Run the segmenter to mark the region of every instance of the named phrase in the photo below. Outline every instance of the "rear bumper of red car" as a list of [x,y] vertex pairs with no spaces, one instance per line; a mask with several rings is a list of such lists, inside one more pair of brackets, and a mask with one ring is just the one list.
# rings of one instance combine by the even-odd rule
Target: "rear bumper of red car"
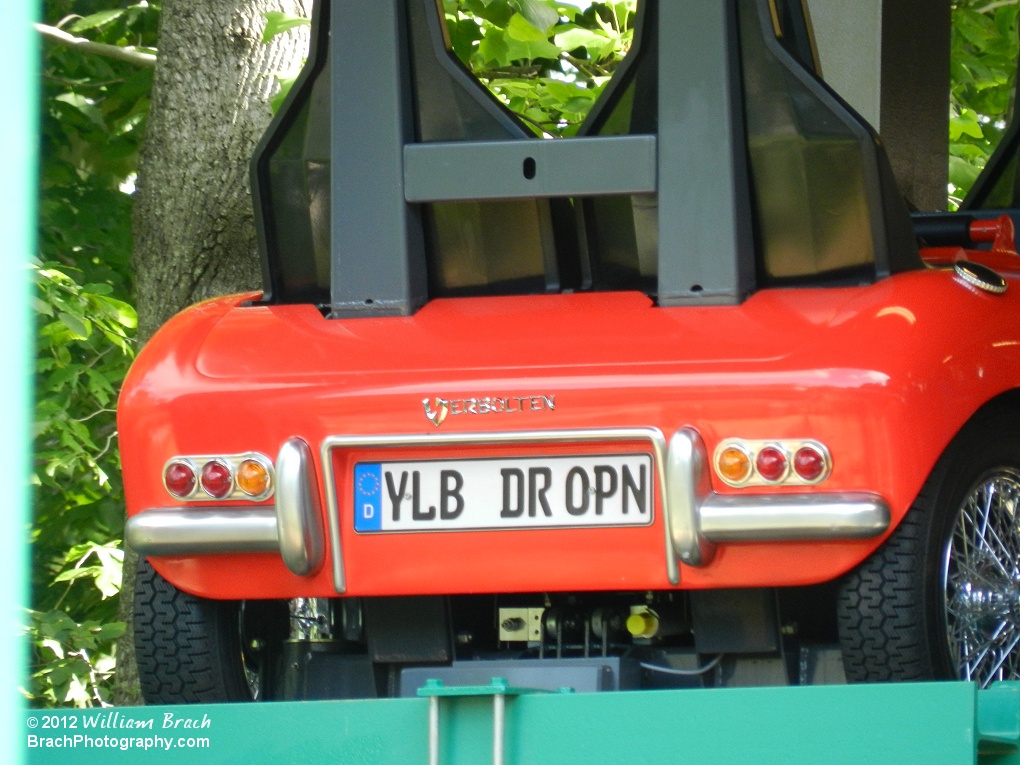
[[336,436],[325,439],[320,449],[323,480],[321,492],[312,450],[302,439],[291,439],[283,446],[277,460],[277,486],[273,503],[244,507],[187,507],[146,509],[127,520],[127,542],[141,554],[166,557],[216,555],[235,553],[279,553],[290,571],[299,576],[315,575],[328,560],[336,593],[347,593],[349,573],[344,554],[349,532],[343,509],[347,476],[338,474],[345,464],[335,456],[359,450],[434,449],[524,447],[625,444],[648,451],[654,464],[656,503],[660,509],[661,547],[668,584],[679,585],[681,565],[706,568],[712,564],[717,544],[858,540],[881,536],[889,529],[892,514],[883,497],[867,492],[831,492],[718,494],[712,490],[708,455],[700,435],[694,428],[682,428],[668,438],[656,428],[614,428],[584,430],[408,435]]

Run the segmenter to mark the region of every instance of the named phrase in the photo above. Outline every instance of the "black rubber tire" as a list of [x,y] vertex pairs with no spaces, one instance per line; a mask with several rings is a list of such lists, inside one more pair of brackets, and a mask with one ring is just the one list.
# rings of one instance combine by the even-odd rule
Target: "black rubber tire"
[[[965,679],[953,660],[950,644],[950,627],[946,604],[952,587],[943,585],[943,571],[949,557],[947,550],[966,500],[990,477],[1003,470],[1020,474],[1020,418],[1015,412],[1000,409],[983,412],[964,428],[937,464],[911,509],[889,539],[867,560],[842,580],[837,603],[837,621],[847,681],[860,682]],[[1009,560],[1010,567],[1016,567],[1019,561]],[[1015,624],[1008,627],[1020,635]]]
[[177,589],[156,572],[144,557],[139,556],[133,609],[136,655],[142,695],[147,704],[215,703],[253,700],[253,690],[244,670],[244,653],[242,649],[242,611],[240,602],[202,599]]

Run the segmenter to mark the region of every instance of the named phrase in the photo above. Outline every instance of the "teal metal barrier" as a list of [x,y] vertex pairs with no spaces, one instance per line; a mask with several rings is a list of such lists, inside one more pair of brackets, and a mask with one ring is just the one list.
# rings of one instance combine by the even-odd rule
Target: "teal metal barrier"
[[31,23],[36,18],[36,0],[19,0],[5,4],[3,22],[0,26],[0,71],[5,72],[5,98],[9,106],[0,120],[0,142],[4,155],[4,182],[0,187],[0,227],[5,241],[0,253],[0,304],[3,308],[0,355],[9,371],[0,387],[2,406],[3,438],[0,442],[0,482],[4,487],[4,507],[0,537],[0,557],[7,571],[0,579],[0,606],[3,615],[0,627],[0,720],[5,735],[0,736],[0,761],[15,764],[21,761],[23,750],[15,733],[21,722],[23,704],[18,689],[26,674],[26,650],[18,627],[23,621],[20,609],[25,603],[28,485],[30,452],[30,341],[29,284],[26,263],[35,250],[36,170],[37,140],[36,118],[38,60],[37,42]]
[[[458,690],[430,682],[418,699],[153,707],[27,713],[21,735],[31,765],[86,762],[147,763],[316,765],[409,764],[475,765],[501,761],[508,765],[555,765],[764,763],[846,765],[909,763],[939,765],[1020,763],[1020,683],[1003,683],[983,692],[966,683],[624,692],[592,694],[534,693],[509,687],[497,679],[489,686]],[[502,751],[493,746],[501,737]]]

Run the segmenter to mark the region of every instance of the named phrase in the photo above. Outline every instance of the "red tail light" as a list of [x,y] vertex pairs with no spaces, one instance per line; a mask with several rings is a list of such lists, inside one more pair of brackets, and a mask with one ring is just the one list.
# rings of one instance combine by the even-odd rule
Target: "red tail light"
[[776,445],[769,445],[760,450],[755,461],[755,466],[759,475],[767,482],[774,483],[782,481],[786,476],[789,470],[789,462],[786,452]]
[[220,461],[214,460],[206,463],[202,468],[200,481],[202,489],[213,498],[220,499],[227,497],[233,489],[234,483],[232,471],[228,465]]
[[793,463],[794,472],[806,483],[813,483],[821,479],[827,468],[827,461],[825,456],[818,447],[808,444],[798,449],[794,456]]
[[182,460],[173,460],[165,466],[163,479],[165,487],[169,493],[178,498],[183,499],[190,497],[196,489],[197,479],[195,469],[189,462]]

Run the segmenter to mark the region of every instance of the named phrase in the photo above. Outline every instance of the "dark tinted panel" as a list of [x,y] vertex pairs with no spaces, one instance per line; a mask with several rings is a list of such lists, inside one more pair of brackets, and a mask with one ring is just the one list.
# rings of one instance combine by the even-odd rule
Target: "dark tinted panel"
[[530,200],[517,201],[444,203],[431,205],[426,231],[432,244],[429,255],[429,291],[432,296],[475,294],[526,293],[542,292],[555,285],[556,263],[547,263],[545,254],[554,251],[555,244],[542,236],[549,236],[551,230],[546,219],[549,205]]
[[330,74],[328,63],[328,3],[316,5],[316,34],[306,67],[257,150],[253,162],[252,182],[264,267],[266,297],[276,302],[309,302],[324,304],[329,303],[330,273]]
[[741,8],[741,41],[746,127],[756,213],[760,275],[767,282],[865,268],[874,263],[876,248],[869,197],[868,170],[862,144],[870,139],[863,127],[839,116],[835,102],[784,47],[769,44],[767,36],[776,19],[763,19],[759,4],[744,3]]
[[[582,255],[586,287],[605,290],[636,289],[653,295],[657,288],[658,264],[658,199],[655,194],[579,199],[584,245]],[[651,34],[654,39],[657,17],[655,2],[641,2],[635,22],[635,38],[631,49],[579,131],[578,136],[603,136],[657,133],[658,59],[655,44],[646,42]]]
[[[547,200],[511,200],[479,202],[436,203],[424,205],[423,218],[425,225],[430,297],[541,292],[559,289],[557,246],[553,222],[554,209],[561,215],[563,210]],[[508,139],[539,140],[453,55],[443,28],[444,20],[436,11],[434,0],[409,0],[412,69],[414,76],[416,137],[419,142]]]

